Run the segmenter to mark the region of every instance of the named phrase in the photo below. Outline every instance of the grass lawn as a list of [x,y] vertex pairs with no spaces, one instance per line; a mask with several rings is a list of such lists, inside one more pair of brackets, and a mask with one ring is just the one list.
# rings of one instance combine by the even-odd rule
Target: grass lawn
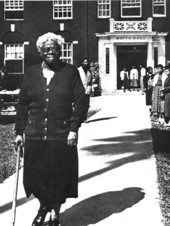
[[8,116],[0,116],[0,183],[1,183],[7,178],[15,172],[16,158],[16,153],[12,144],[12,143],[14,140],[14,129],[13,131],[14,125],[14,117]]
[[158,185],[159,191],[160,205],[162,213],[164,226],[170,226],[170,131],[166,131],[159,129],[153,129],[152,131],[153,145],[154,150],[156,159],[157,175]]
[[157,167],[158,181],[159,193],[160,201],[160,205],[162,213],[163,218],[164,226],[170,226],[170,155],[169,155],[166,153],[157,153],[156,158]]

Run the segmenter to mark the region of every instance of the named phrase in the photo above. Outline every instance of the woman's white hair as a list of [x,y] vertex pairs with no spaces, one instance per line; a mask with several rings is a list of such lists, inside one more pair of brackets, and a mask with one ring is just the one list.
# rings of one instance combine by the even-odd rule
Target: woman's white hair
[[49,32],[41,36],[37,39],[36,45],[39,52],[40,52],[45,43],[49,41],[53,41],[56,42],[61,48],[62,43],[64,43],[64,39],[61,35],[57,35],[51,32]]

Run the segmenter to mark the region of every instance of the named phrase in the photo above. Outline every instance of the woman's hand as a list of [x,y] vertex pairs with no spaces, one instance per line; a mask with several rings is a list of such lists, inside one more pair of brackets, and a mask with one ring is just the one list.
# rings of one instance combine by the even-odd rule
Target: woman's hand
[[67,141],[68,146],[72,146],[77,145],[77,133],[75,132],[70,131],[68,136]]
[[17,151],[17,147],[20,145],[23,145],[24,141],[23,136],[19,135],[17,135],[14,141],[14,144]]

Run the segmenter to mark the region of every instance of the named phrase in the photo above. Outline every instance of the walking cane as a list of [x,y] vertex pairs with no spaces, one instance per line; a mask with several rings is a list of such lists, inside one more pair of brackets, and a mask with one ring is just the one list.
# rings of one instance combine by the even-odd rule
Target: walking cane
[[17,155],[16,170],[14,180],[14,186],[13,195],[12,210],[12,226],[15,226],[16,209],[16,205],[17,197],[18,188],[19,172],[20,158],[22,147],[23,149],[23,145],[21,144],[22,145],[18,145],[17,148]]

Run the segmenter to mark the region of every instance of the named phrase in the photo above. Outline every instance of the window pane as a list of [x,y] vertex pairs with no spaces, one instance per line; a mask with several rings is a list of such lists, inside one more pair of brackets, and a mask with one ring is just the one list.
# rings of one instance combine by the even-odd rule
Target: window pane
[[138,8],[124,8],[123,11],[123,16],[135,16],[140,15],[140,9]]
[[154,14],[157,14],[164,15],[164,6],[155,6],[154,9]]
[[22,60],[7,60],[6,62],[6,66],[8,73],[22,73],[22,70],[23,66],[22,66],[23,64]]

